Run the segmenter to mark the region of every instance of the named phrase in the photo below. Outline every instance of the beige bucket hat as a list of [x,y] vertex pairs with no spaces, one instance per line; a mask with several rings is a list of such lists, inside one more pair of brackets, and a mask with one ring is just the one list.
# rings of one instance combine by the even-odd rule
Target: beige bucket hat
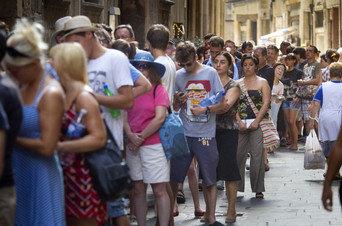
[[72,34],[79,33],[79,32],[94,31],[94,33],[97,29],[97,28],[93,26],[89,18],[83,15],[80,15],[73,17],[67,21],[66,22],[64,26],[65,36],[64,34],[63,39]]

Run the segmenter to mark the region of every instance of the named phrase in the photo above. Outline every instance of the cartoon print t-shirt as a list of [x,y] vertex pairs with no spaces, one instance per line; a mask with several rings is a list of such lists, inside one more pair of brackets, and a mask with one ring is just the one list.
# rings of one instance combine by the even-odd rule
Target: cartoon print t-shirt
[[205,98],[212,96],[218,92],[223,91],[223,87],[221,83],[218,75],[215,69],[209,66],[203,65],[201,69],[198,70],[196,74],[189,74],[183,68],[177,71],[174,93],[179,91],[184,92],[187,96],[187,100],[186,104],[180,111],[180,117],[183,123],[185,135],[191,137],[202,137],[210,138],[215,137],[216,123],[216,118],[214,113],[210,113],[209,115],[203,114],[204,115],[195,116],[191,113],[190,108],[197,105]]
[[209,120],[210,115],[208,114],[203,114],[198,116],[194,116],[191,111],[191,108],[198,106],[203,99],[209,97],[209,93],[211,89],[210,82],[207,80],[191,80],[187,83],[186,88],[187,99],[186,106],[186,116],[189,121],[194,122],[208,122]]
[[[104,95],[104,84],[108,85],[109,90],[115,95],[119,94],[118,93],[118,89],[123,86],[133,86],[133,82],[130,74],[128,58],[121,52],[116,50],[111,49],[107,49],[105,53],[97,59],[93,59],[88,61],[88,76],[89,84],[95,93],[102,95]],[[118,118],[113,118],[109,112],[108,108],[101,106],[103,113],[104,118],[108,127],[112,133],[120,149],[123,150],[123,122],[122,113]]]

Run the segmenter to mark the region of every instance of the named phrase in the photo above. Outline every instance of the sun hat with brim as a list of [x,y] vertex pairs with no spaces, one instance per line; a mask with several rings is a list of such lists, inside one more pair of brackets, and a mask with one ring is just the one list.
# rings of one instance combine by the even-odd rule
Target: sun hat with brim
[[65,24],[64,25],[64,29],[63,29],[65,33],[62,39],[64,39],[68,36],[72,34],[83,32],[94,31],[94,33],[97,29],[97,28],[93,26],[89,18],[85,16],[81,15],[77,15],[79,16],[72,17],[71,19],[67,20]]
[[56,41],[56,37],[59,35],[62,35],[64,32],[64,26],[67,21],[73,17],[69,16],[64,16],[66,17],[59,18],[55,23],[55,32],[52,34],[51,39],[50,41],[51,45],[55,45],[57,40]]
[[150,66],[155,69],[158,74],[162,77],[164,74],[166,69],[164,65],[156,62],[154,62],[154,59],[151,53],[145,51],[137,52],[133,60],[130,61],[132,65],[138,69],[140,64],[146,64],[149,66]]

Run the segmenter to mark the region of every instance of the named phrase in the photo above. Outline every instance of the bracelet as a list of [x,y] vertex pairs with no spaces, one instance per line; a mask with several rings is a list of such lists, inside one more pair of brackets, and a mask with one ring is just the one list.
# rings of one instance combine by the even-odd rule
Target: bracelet
[[318,122],[318,118],[316,117],[311,117],[309,114],[308,118],[309,116],[309,119],[314,120]]

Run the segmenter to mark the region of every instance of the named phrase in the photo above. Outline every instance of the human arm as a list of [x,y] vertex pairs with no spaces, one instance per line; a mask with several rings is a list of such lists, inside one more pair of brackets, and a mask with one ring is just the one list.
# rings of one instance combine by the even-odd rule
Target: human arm
[[124,131],[126,134],[129,140],[129,142],[128,144],[131,150],[137,150],[141,145],[144,141],[145,140],[140,137],[140,134],[132,132],[132,131],[128,122],[127,114],[126,111],[124,115],[123,113],[123,127]]
[[99,104],[109,108],[118,109],[127,109],[132,107],[134,99],[133,96],[132,86],[127,85],[123,85],[125,86],[121,86],[118,90],[118,95],[108,96],[97,94],[95,94],[95,97]]
[[269,109],[270,100],[270,96],[271,92],[270,93],[270,88],[267,81],[263,79],[262,80],[262,85],[261,89],[262,93],[262,106],[257,115],[256,114],[256,119],[252,122],[249,128],[253,130],[256,130],[259,126],[259,124],[264,117],[264,116],[267,112]]
[[298,85],[302,86],[313,85],[319,86],[322,82],[322,71],[317,67],[316,71],[315,72],[315,77],[313,79],[307,80],[303,81],[305,80],[298,80]]
[[321,199],[323,204],[324,208],[329,211],[332,211],[333,202],[332,201],[332,191],[331,187],[333,179],[335,175],[339,170],[342,164],[342,129],[340,129],[339,135],[336,143],[334,147],[332,152],[329,157],[328,168],[323,185],[323,190]]
[[164,122],[166,117],[167,111],[167,107],[163,106],[156,106],[155,111],[155,116],[140,134],[141,139],[145,139],[149,137],[153,134],[158,131]]
[[143,75],[140,75],[136,81],[134,82],[133,93],[133,97],[135,98],[147,92],[151,89],[152,86],[148,79]]
[[83,92],[76,98],[76,107],[78,111],[85,109],[87,113],[85,114],[84,119],[84,124],[86,128],[87,133],[84,137],[77,139],[58,142],[57,146],[57,150],[62,152],[73,153],[81,153],[88,152],[100,149],[105,145],[107,136],[105,127],[100,111],[99,106],[97,102],[92,95],[88,92]]
[[[240,96],[240,89],[237,87],[231,87],[226,93],[223,99],[220,103],[213,105],[209,106],[209,111],[217,114],[221,114],[225,113],[233,106]],[[191,110],[194,115],[198,115],[203,114],[207,111],[207,108],[197,106],[191,109]]]
[[46,90],[40,101],[38,108],[39,112],[41,135],[39,138],[34,139],[30,138],[18,137],[16,143],[17,145],[46,157],[51,157],[55,151],[57,143],[60,137],[61,126],[64,109],[64,95],[62,89],[59,87],[54,86]]
[[236,115],[236,119],[239,126],[239,131],[243,131],[247,130],[246,124],[244,123],[243,122],[240,117],[239,113],[237,111]]

